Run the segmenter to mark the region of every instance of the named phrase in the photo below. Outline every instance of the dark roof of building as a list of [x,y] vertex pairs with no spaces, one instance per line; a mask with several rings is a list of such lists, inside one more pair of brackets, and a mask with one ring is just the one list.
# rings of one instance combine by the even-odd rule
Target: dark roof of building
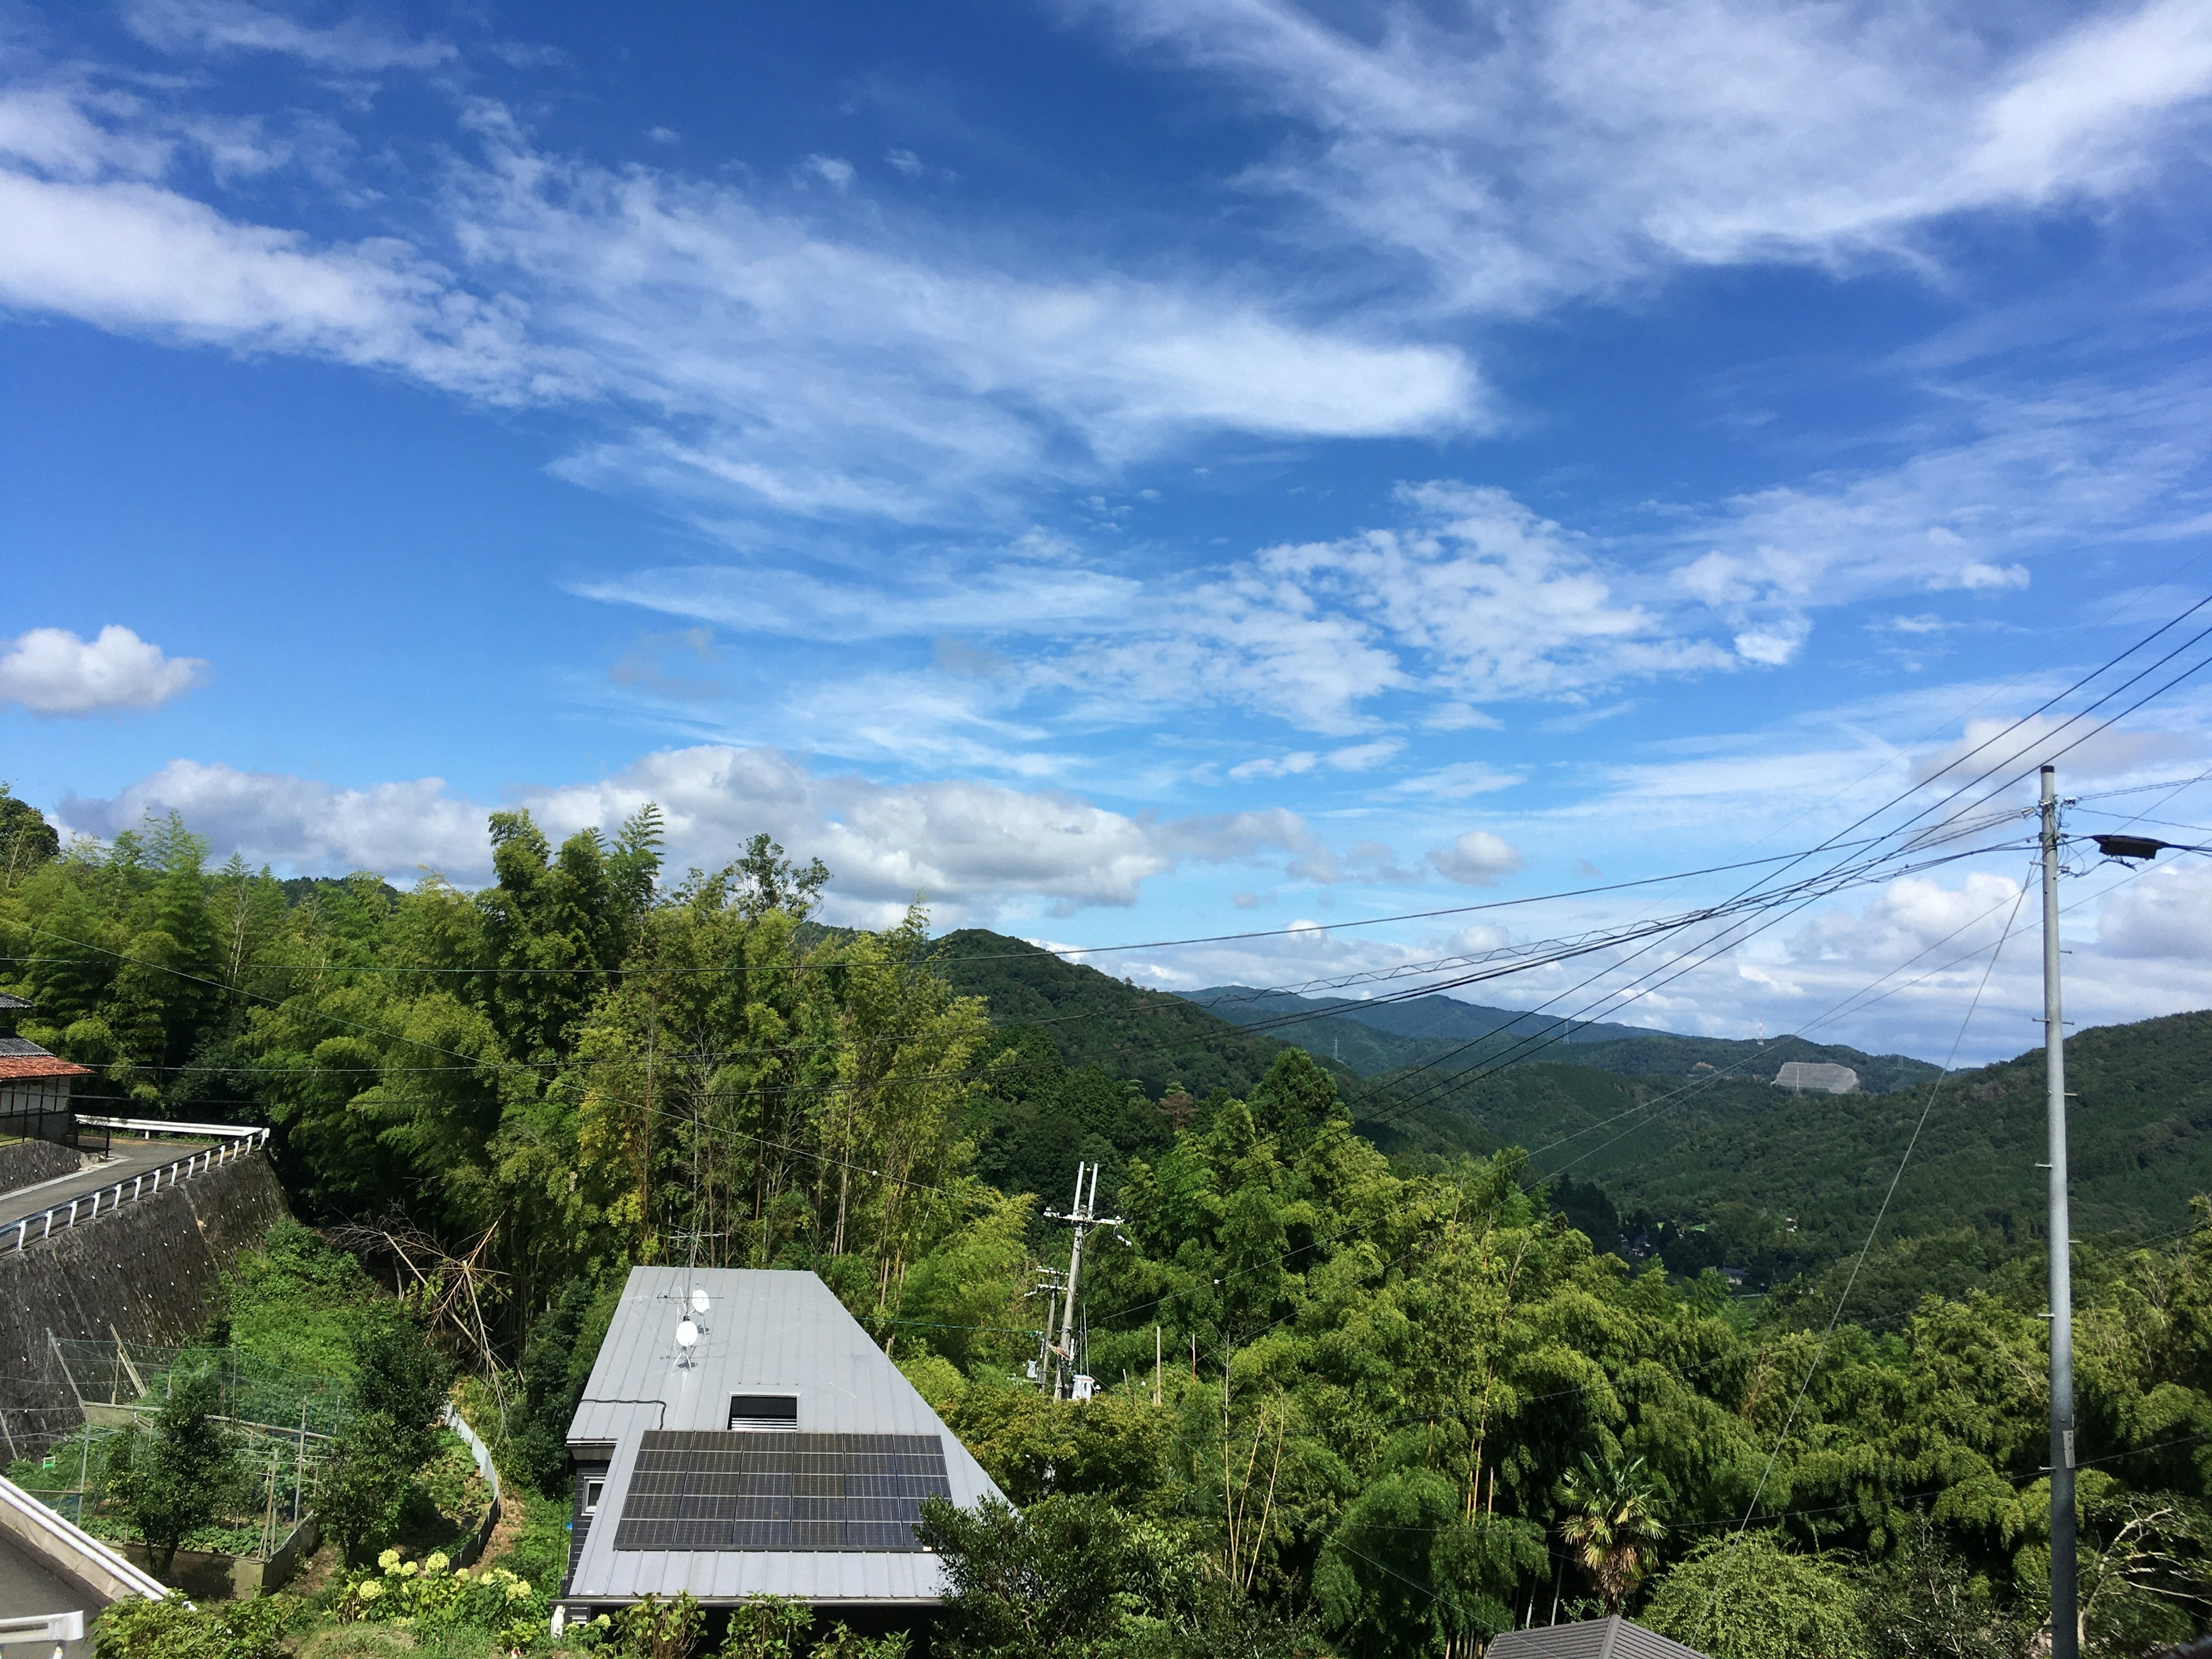
[[1507,1632],[1493,1638],[1486,1650],[1489,1659],[1705,1659],[1694,1650],[1615,1614],[1604,1619]]
[[11,994],[0,992],[0,1012],[18,1012],[30,1010],[34,1006],[30,1001]]
[[[580,1462],[607,1461],[603,1493],[562,1596],[572,1602],[617,1602],[688,1591],[702,1601],[727,1603],[767,1593],[822,1603],[928,1604],[941,1597],[941,1565],[913,1536],[921,1499],[937,1494],[963,1508],[1003,1497],[969,1454],[817,1276],[803,1272],[666,1267],[633,1268],[567,1437]],[[696,1289],[708,1298],[695,1346],[685,1351],[676,1336]]]

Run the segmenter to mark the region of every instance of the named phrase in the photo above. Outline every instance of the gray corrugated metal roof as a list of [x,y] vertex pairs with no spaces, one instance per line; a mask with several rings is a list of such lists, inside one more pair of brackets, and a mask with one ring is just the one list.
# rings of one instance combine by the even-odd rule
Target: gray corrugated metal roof
[[[952,1500],[964,1509],[1003,1494],[819,1278],[811,1272],[641,1267],[632,1270],[567,1437],[571,1448],[614,1447],[603,1494],[565,1597],[574,1601],[621,1601],[687,1590],[702,1601],[726,1601],[767,1593],[822,1602],[933,1601],[939,1595],[939,1564],[929,1553],[856,1552],[622,1552],[612,1547],[640,1440],[647,1429],[721,1431],[727,1427],[730,1395],[752,1391],[797,1393],[799,1432],[924,1434],[941,1436]],[[686,1357],[675,1337],[695,1285],[711,1298],[698,1343]]]
[[0,1056],[11,1057],[46,1057],[50,1053],[39,1045],[27,1039],[13,1036],[0,1036]]
[[1507,1632],[1493,1638],[1486,1650],[1490,1659],[1705,1659],[1694,1650],[1615,1614],[1604,1619]]

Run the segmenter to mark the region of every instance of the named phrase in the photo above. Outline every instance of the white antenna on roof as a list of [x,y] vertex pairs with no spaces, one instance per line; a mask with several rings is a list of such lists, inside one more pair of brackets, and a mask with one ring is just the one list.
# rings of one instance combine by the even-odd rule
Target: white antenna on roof
[[708,1293],[702,1286],[695,1285],[690,1293],[689,1305],[695,1315],[703,1317],[710,1310],[711,1303]]

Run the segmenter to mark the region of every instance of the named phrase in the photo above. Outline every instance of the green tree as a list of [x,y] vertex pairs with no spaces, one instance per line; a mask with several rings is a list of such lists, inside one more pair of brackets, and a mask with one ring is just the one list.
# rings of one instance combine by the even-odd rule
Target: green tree
[[454,1371],[452,1363],[431,1344],[422,1329],[394,1302],[375,1304],[356,1340],[354,1357],[357,1372],[352,1400],[356,1411],[380,1415],[393,1425],[394,1455],[411,1471],[430,1459],[435,1449],[435,1430]]
[[313,1510],[324,1531],[337,1543],[343,1560],[356,1565],[370,1553],[373,1546],[396,1530],[405,1504],[410,1479],[420,1461],[412,1459],[397,1424],[382,1411],[358,1411],[348,1420],[323,1468],[314,1496]]
[[1559,1481],[1556,1498],[1563,1512],[1559,1528],[1574,1561],[1590,1579],[1608,1613],[1617,1613],[1656,1564],[1657,1542],[1665,1530],[1656,1512],[1656,1494],[1639,1457],[1625,1466],[1602,1465],[1587,1456]]
[[7,783],[0,781],[0,891],[13,888],[33,871],[59,856],[59,835],[35,808],[13,796]]
[[1664,1577],[1640,1617],[1648,1626],[1715,1659],[1865,1659],[1868,1650],[1858,1586],[1844,1566],[1825,1559],[1793,1553],[1771,1532],[1712,1538],[1694,1549]]
[[[1098,1497],[1079,1495],[1049,1498],[1019,1513],[994,1503],[964,1512],[938,1498],[927,1502],[917,1535],[942,1559],[949,1589],[933,1647],[963,1659],[1105,1659],[1109,1656],[1249,1650],[1276,1622],[1249,1607],[1230,1607],[1219,1577],[1208,1581],[1200,1563],[1155,1524],[1134,1519]],[[1218,1644],[1208,1650],[1194,1645],[1200,1638]]]
[[1866,1572],[1862,1613],[1870,1659],[2015,1659],[2032,1634],[2026,1620],[2001,1605],[1990,1580],[1973,1572],[1922,1512],[1902,1530],[1891,1553]]
[[136,1421],[110,1443],[106,1485],[145,1539],[158,1572],[167,1577],[183,1539],[216,1517],[235,1497],[243,1470],[230,1431],[218,1419],[221,1401],[218,1379],[211,1369],[171,1372],[167,1392],[151,1431]]

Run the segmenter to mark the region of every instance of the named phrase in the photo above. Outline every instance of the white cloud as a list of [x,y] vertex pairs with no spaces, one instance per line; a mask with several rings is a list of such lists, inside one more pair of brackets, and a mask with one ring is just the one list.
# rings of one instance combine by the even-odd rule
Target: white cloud
[[2182,862],[2155,865],[2104,906],[2095,925],[2099,953],[2122,960],[2185,963],[2201,975],[2212,963],[2212,865],[2182,854]]
[[1320,757],[1313,751],[1294,751],[1278,757],[1259,757],[1239,763],[1229,769],[1228,776],[1238,781],[1298,775],[1312,770],[1319,764]]
[[848,189],[855,178],[855,170],[851,162],[842,158],[816,154],[809,155],[800,166],[801,174],[817,179],[840,192]]
[[[299,351],[367,367],[385,368],[495,402],[550,393],[562,384],[546,368],[530,365],[514,310],[455,290],[446,274],[390,240],[319,248],[295,233],[235,222],[198,201],[140,179],[70,180],[0,169],[0,304],[64,314],[112,330],[251,349]],[[65,157],[46,163],[63,171]]]
[[1395,786],[1394,793],[1426,796],[1443,800],[1455,800],[1510,788],[1526,781],[1526,773],[1504,769],[1480,762],[1457,763],[1405,780]]
[[909,177],[919,175],[925,170],[925,165],[914,150],[904,149],[894,149],[886,153],[885,161],[897,172]]
[[1336,749],[1329,752],[1327,758],[1332,769],[1346,771],[1366,771],[1386,763],[1406,748],[1403,740],[1394,738],[1386,738]]
[[[1457,349],[1310,325],[1236,285],[1136,281],[1089,270],[1009,275],[916,223],[892,224],[873,209],[845,223],[838,191],[780,208],[767,195],[637,165],[619,172],[540,152],[502,108],[466,106],[481,161],[451,160],[415,237],[337,242],[233,217],[164,182],[179,124],[134,99],[94,97],[80,88],[17,88],[0,105],[0,150],[21,164],[0,174],[0,302],[123,331],[247,349],[303,352],[392,370],[485,401],[586,400],[596,404],[601,438],[583,442],[564,469],[580,480],[805,515],[972,520],[1018,483],[1097,477],[1182,438],[1223,430],[1297,437],[1402,435],[1461,428],[1482,418],[1483,395],[1473,368]],[[283,20],[241,7],[173,5],[143,14],[165,40],[377,59],[368,36],[263,38]],[[858,189],[848,162],[817,155],[805,176]]]
[[210,53],[266,52],[293,58],[322,69],[362,72],[397,69],[430,70],[453,61],[458,55],[453,46],[435,40],[414,40],[356,16],[321,28],[241,0],[135,0],[125,8],[125,22],[143,41],[167,51]]
[[1460,884],[1488,886],[1523,866],[1524,860],[1519,850],[1504,839],[1486,830],[1465,831],[1449,844],[1431,848],[1427,855],[1431,863],[1446,878]]
[[1398,8],[1356,23],[1287,0],[1110,0],[1104,9],[1132,39],[1236,77],[1306,132],[1249,179],[1314,204],[1344,239],[1397,249],[1422,264],[1445,304],[1514,312],[1675,265],[1774,261],[1831,263],[1874,252],[1919,258],[1922,228],[1960,211],[2036,209],[2108,198],[2142,183],[2197,132],[2212,76],[2212,19],[2195,0],[2008,14],[2001,28],[1947,7],[1889,8],[1748,0],[1516,0],[1480,9]]
[[350,789],[283,774],[243,772],[224,765],[177,760],[106,799],[64,796],[53,814],[66,829],[106,838],[137,826],[146,815],[179,811],[195,832],[210,838],[219,860],[235,849],[252,865],[269,864],[305,873],[337,875],[364,868],[399,880],[411,879],[421,866],[465,874],[489,869],[484,810],[451,797],[437,777]]
[[[520,791],[514,797],[556,837],[592,823],[611,828],[649,799],[664,810],[671,863],[712,866],[732,858],[750,835],[766,830],[800,859],[819,855],[832,868],[831,914],[841,921],[886,924],[921,894],[943,924],[1041,903],[1058,912],[1134,902],[1145,882],[1188,864],[1233,863],[1310,842],[1298,817],[1279,811],[1167,819],[1119,814],[1058,790],[1024,791],[964,780],[884,786],[849,775],[821,776],[775,750],[703,745],[656,752],[599,781]],[[455,797],[435,778],[347,789],[301,778],[179,760],[106,800],[65,797],[55,814],[69,829],[106,836],[173,808],[222,853],[319,874],[365,868],[404,880],[425,866],[470,882],[489,878],[484,806]]]
[[172,658],[126,627],[110,623],[88,642],[66,629],[32,628],[0,647],[0,703],[13,702],[40,716],[77,716],[128,708],[152,708],[191,688],[204,676],[209,665],[202,659]]

